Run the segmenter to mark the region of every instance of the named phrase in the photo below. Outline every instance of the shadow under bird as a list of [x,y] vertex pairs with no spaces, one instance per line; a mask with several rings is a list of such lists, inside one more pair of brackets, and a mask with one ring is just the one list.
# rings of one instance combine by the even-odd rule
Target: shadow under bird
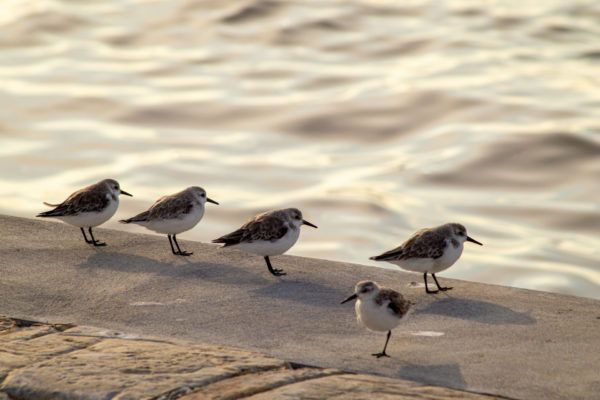
[[[55,209],[40,213],[36,217],[49,217],[59,219],[66,223],[80,228],[86,243],[96,246],[105,246],[106,244],[95,239],[92,232],[93,227],[100,225],[110,219],[115,213],[119,204],[119,195],[122,194],[129,196],[133,196],[121,189],[119,184],[116,180],[110,179],[105,179],[92,185],[86,187],[75,192],[60,204],[43,203],[48,206],[53,207]],[[87,228],[91,239],[88,240],[84,228]]]
[[[371,260],[389,262],[407,270],[423,273],[426,293],[436,293],[452,289],[452,287],[441,287],[435,274],[448,268],[454,264],[462,254],[465,240],[481,245],[483,244],[468,236],[466,229],[463,225],[456,223],[448,223],[437,227],[422,229],[416,232],[401,245],[378,256],[370,257]],[[431,274],[439,290],[432,290],[428,289],[427,273]]]
[[316,228],[318,227],[302,218],[302,213],[297,208],[288,208],[286,209],[274,210],[263,213],[256,216],[247,221],[244,225],[237,230],[212,241],[214,243],[222,243],[222,247],[234,247],[241,250],[263,256],[266,262],[268,269],[273,275],[278,276],[287,275],[282,269],[274,269],[271,264],[269,257],[283,254],[295,244],[299,237],[301,225],[307,225]]
[[[173,255],[188,256],[194,253],[182,251],[176,239],[176,235],[183,232],[191,229],[202,219],[205,209],[205,203],[208,202],[219,205],[219,203],[207,197],[206,191],[202,188],[197,186],[193,186],[172,195],[164,196],[159,199],[147,210],[133,217],[118,221],[122,223],[134,223],[145,227],[155,232],[163,234],[167,234]],[[173,246],[173,241],[177,249]]]
[[355,308],[358,322],[369,330],[376,331],[388,331],[383,350],[379,353],[371,354],[377,358],[384,357],[389,357],[386,350],[391,334],[391,330],[399,325],[408,312],[413,302],[404,298],[402,294],[392,289],[380,286],[375,281],[362,281],[357,283],[353,294],[341,302],[341,305],[349,301],[356,299]]

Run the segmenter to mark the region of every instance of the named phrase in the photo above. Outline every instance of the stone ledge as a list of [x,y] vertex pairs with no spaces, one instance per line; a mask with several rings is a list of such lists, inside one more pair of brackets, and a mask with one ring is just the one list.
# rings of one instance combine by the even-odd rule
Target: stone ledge
[[[72,335],[95,336],[92,326],[105,327],[104,335],[117,339],[165,342],[164,338],[258,351],[292,363],[415,382],[417,386],[447,387],[461,392],[486,393],[513,398],[559,400],[568,398],[596,399],[600,390],[597,350],[600,345],[600,301],[591,299],[450,279],[442,274],[443,284],[455,287],[452,291],[431,295],[424,293],[420,275],[395,270],[288,255],[274,257],[271,261],[289,275],[277,278],[268,273],[263,258],[236,250],[219,249],[213,244],[186,241],[183,234],[179,243],[195,253],[190,257],[173,256],[164,237],[97,228],[98,237],[109,244],[104,248],[85,245],[78,229],[62,223],[0,215],[0,314],[34,320],[60,323],[67,321],[79,325],[68,332]],[[340,304],[359,280],[370,279],[400,291],[415,303],[413,312],[393,333],[387,350],[392,358],[376,359],[369,354],[381,349],[386,334],[368,331],[357,324],[353,306]],[[20,365],[31,365],[32,354],[6,352],[7,362],[0,366],[0,374],[7,375]],[[74,342],[66,342],[56,355],[93,346],[76,337]],[[37,335],[38,348],[44,351],[44,327],[30,335]],[[57,330],[68,330],[68,326],[56,325]]]
[[357,374],[349,374],[339,370],[306,367],[294,368],[288,363],[265,354],[228,347],[198,344],[189,341],[133,336],[98,328],[38,323],[0,316],[0,369],[2,376],[0,399],[43,400],[150,399],[154,400],[261,399],[275,399],[285,397],[321,399],[385,399],[410,397],[416,399],[489,399],[493,397],[450,389],[419,385],[408,381]]

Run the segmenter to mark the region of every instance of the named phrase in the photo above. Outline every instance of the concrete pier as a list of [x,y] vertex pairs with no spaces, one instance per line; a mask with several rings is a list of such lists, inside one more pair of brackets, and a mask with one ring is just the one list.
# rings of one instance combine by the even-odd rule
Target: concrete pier
[[[402,397],[409,389],[431,394],[423,398],[458,398],[482,394],[525,399],[595,399],[600,391],[599,361],[600,335],[600,301],[589,299],[447,279],[441,274],[439,278],[454,290],[429,296],[422,287],[420,275],[351,264],[288,256],[272,257],[273,265],[289,274],[280,278],[270,275],[261,257],[239,252],[178,238],[182,247],[195,253],[187,258],[172,255],[166,237],[95,229],[95,236],[109,245],[95,248],[84,243],[79,230],[65,224],[0,215],[0,311],[8,328],[0,333],[2,381],[0,391],[10,398],[179,398],[184,394],[192,399],[219,397],[204,380],[202,359],[247,360],[231,366],[231,377],[254,389],[260,381],[277,383],[270,396],[304,392],[295,385],[300,381],[325,394],[325,387],[362,398],[369,398],[371,380],[387,394]],[[356,323],[353,305],[338,303],[351,293],[357,280],[371,279],[402,292],[416,303],[406,321],[393,331],[388,350],[389,358],[375,359],[370,354],[381,350],[386,334],[367,331]],[[17,393],[20,384],[27,385],[60,365],[67,365],[74,374],[43,378],[53,385],[49,393],[64,390],[65,396],[31,397],[42,392],[32,386]],[[48,351],[38,350],[30,343],[44,338],[58,338]],[[116,381],[121,370],[126,383],[102,393],[103,380]],[[54,330],[46,334],[24,333],[25,342],[11,339],[11,334],[32,329]],[[126,394],[141,379],[155,389]],[[164,369],[185,380],[170,380],[153,374]],[[41,325],[20,326],[17,319],[46,323]],[[189,393],[178,392],[182,386],[191,388]],[[226,398],[250,397],[244,394]],[[324,378],[322,387],[315,383]]]

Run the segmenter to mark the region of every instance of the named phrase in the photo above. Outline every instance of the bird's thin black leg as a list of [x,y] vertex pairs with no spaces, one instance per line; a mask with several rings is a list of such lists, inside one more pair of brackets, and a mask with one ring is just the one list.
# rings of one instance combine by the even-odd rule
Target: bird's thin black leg
[[281,269],[276,269],[272,268],[272,266],[270,262],[269,256],[264,256],[264,258],[267,264],[268,268],[268,269],[273,275],[278,276],[286,275],[286,273]]
[[178,255],[178,254],[175,250],[172,243],[171,236],[172,235],[168,234],[168,237],[171,248],[173,254]]
[[378,357],[376,358],[385,357],[389,357],[391,356],[387,355],[386,350],[391,334],[391,330],[389,330],[387,336],[386,341],[382,352],[373,354],[371,355]]
[[94,238],[92,231],[92,227],[89,227],[88,231],[90,235],[91,239],[91,244],[92,242],[94,246],[106,246],[106,243],[98,241]]
[[182,251],[180,248],[178,243],[176,239],[176,235],[173,235],[173,240],[178,250],[178,253],[175,253],[182,256],[189,256],[193,254],[193,252]]
[[[433,290],[433,291],[428,288],[427,277],[427,272],[425,272],[424,275],[425,288],[427,293],[433,294],[438,293],[438,290]],[[433,274],[432,275],[433,277]],[[437,283],[437,280],[436,281]]]
[[85,242],[89,244],[92,244],[93,242],[89,240],[88,239],[85,233],[85,231],[83,227],[80,228],[84,238]]
[[435,274],[431,273],[433,274],[431,274],[434,279],[435,282],[439,290],[444,291],[450,290],[453,288],[451,287],[441,287],[435,275]]

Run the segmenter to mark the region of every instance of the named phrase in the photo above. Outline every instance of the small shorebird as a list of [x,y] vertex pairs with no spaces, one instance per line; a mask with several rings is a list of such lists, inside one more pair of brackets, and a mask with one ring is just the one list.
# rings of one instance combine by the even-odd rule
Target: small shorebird
[[[100,225],[110,219],[115,213],[119,204],[119,195],[123,194],[128,196],[132,195],[120,189],[120,185],[116,180],[110,179],[105,179],[94,184],[79,190],[70,195],[66,200],[59,204],[43,203],[55,209],[40,213],[36,217],[50,217],[59,219],[69,224],[80,228],[86,242],[95,246],[105,246],[107,243],[100,242],[95,239],[92,232],[93,227]],[[88,228],[91,239],[89,241],[83,228]]]
[[294,208],[283,209],[270,211],[257,215],[246,222],[242,227],[235,231],[213,240],[212,243],[223,243],[222,247],[233,247],[245,251],[263,256],[270,272],[276,276],[287,275],[282,269],[273,269],[270,262],[269,256],[279,255],[284,253],[294,245],[298,239],[301,225],[307,225],[316,228],[318,227],[303,219],[302,214],[298,209]]
[[[174,194],[162,197],[155,202],[149,209],[133,217],[118,221],[122,223],[134,223],[145,227],[158,233],[167,234],[173,255],[187,256],[194,253],[181,250],[176,239],[176,235],[193,228],[202,218],[204,214],[206,201],[219,205],[217,202],[207,197],[205,190],[197,186],[193,186]],[[178,250],[176,251],[173,245],[173,241]]]
[[407,313],[412,303],[410,300],[404,298],[399,292],[385,287],[379,286],[376,282],[370,281],[362,281],[357,283],[353,294],[341,302],[341,304],[345,303],[356,298],[355,309],[358,322],[370,330],[377,331],[388,331],[384,347],[382,352],[371,354],[377,358],[384,357],[389,357],[386,352],[387,345],[391,336],[391,330],[396,327]]
[[462,254],[464,242],[469,241],[481,245],[478,241],[468,236],[464,226],[457,223],[449,223],[437,227],[422,229],[416,232],[407,240],[399,246],[380,255],[369,258],[372,260],[389,262],[407,270],[423,273],[426,293],[438,293],[438,290],[429,290],[427,280],[427,273],[431,274],[439,290],[444,291],[452,289],[452,287],[441,287],[435,274],[448,268],[454,264]]

